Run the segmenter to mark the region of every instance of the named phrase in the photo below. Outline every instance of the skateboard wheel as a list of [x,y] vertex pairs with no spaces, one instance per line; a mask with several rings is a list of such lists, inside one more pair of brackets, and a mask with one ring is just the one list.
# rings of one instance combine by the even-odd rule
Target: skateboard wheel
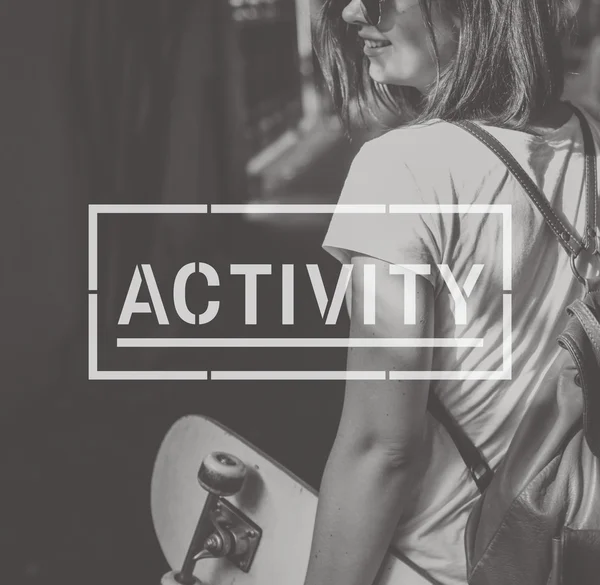
[[246,467],[240,459],[227,453],[221,452],[213,452],[204,459],[198,473],[198,480],[202,487],[209,492],[219,496],[230,496],[239,492],[242,487],[246,474]]
[[[177,571],[172,571],[165,574],[161,579],[161,585],[183,585],[177,578]],[[199,579],[193,576],[193,581],[187,581],[185,585],[202,585]]]

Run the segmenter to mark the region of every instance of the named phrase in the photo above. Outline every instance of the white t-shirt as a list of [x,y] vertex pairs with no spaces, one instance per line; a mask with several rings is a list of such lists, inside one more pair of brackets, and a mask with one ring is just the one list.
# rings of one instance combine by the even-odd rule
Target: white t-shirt
[[[353,205],[361,204],[455,206],[450,208],[413,208],[411,213],[335,213],[322,246],[342,263],[349,263],[353,252],[398,264],[429,264],[434,266],[428,278],[435,288],[435,337],[483,339],[482,347],[434,348],[433,371],[451,372],[431,381],[431,387],[494,468],[500,462],[544,371],[559,354],[556,338],[566,322],[565,307],[582,294],[582,286],[574,279],[567,256],[524,191],[497,156],[467,132],[451,124],[440,122],[394,130],[365,144],[353,162],[338,203]],[[398,528],[393,544],[398,550],[443,585],[466,585],[464,527],[478,491],[446,431],[431,419],[427,454],[429,463],[422,482]],[[539,138],[516,130],[485,127],[513,153],[558,211],[583,235],[585,206],[583,141],[578,119],[574,114],[564,126]],[[475,263],[484,266],[467,302],[467,325],[456,325],[451,296],[436,266],[447,264],[461,287]],[[484,379],[467,379],[472,371],[501,372]],[[599,154],[599,123],[588,116]],[[481,213],[490,205],[494,205],[495,213]]]

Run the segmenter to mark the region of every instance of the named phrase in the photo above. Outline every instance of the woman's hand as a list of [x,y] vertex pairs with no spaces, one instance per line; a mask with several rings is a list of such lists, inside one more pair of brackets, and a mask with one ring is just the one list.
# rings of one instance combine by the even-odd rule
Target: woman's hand
[[[322,481],[311,555],[305,585],[372,585],[402,514],[411,504],[411,494],[417,484],[425,462],[426,412],[429,384],[428,380],[389,380],[387,375],[383,381],[348,380],[341,421]],[[416,303],[415,324],[405,324],[405,277],[389,274],[390,264],[368,257],[354,257],[351,302],[351,338],[432,338],[434,294],[432,285],[423,277],[412,275],[416,282]],[[348,371],[427,371],[431,369],[432,348],[398,347],[350,348],[348,356]],[[373,283],[376,312],[375,325],[365,325],[364,313]],[[375,278],[364,278],[364,265],[375,266]]]

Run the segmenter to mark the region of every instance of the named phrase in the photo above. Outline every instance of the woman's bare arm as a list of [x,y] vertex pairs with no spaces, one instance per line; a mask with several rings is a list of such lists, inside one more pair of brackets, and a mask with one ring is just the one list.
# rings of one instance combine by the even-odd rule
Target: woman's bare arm
[[[305,585],[372,585],[402,513],[410,503],[409,496],[419,478],[422,459],[419,455],[423,445],[429,381],[394,381],[348,381],[340,425],[322,480],[314,535]],[[351,314],[351,337],[411,338],[432,337],[433,325],[433,286],[421,276],[417,277],[416,325],[404,325],[404,277],[389,274],[389,264],[366,257],[354,257]],[[348,355],[348,370],[430,370],[431,348],[351,348]],[[363,264],[375,264],[377,268],[376,288],[377,325],[363,325]]]

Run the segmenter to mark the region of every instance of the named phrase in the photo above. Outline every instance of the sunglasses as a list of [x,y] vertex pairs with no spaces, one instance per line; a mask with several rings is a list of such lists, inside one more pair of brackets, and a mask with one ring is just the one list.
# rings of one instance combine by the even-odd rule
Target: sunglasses
[[[382,17],[383,7],[386,0],[361,0],[361,7],[364,15],[369,25],[378,27],[380,25]],[[402,12],[419,4],[420,4],[419,0],[414,0],[406,5]]]
[[370,26],[377,26],[380,24],[382,15],[382,7],[384,0],[361,0],[361,6],[365,17],[368,22]]

